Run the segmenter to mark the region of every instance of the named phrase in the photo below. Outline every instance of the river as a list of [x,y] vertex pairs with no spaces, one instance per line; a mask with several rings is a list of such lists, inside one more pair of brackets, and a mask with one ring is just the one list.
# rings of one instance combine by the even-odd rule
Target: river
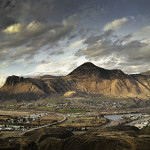
[[123,114],[109,115],[105,115],[104,117],[110,120],[116,120],[120,119],[124,116],[128,117],[131,116],[137,116],[142,114],[140,113],[132,113],[128,114]]
[[126,121],[126,120],[121,118],[124,116],[128,117],[131,116],[137,116],[142,114],[140,113],[133,113],[129,114],[123,114],[109,115],[107,115],[103,116],[111,121],[107,124],[103,126],[108,127],[118,125],[122,123],[125,123]]

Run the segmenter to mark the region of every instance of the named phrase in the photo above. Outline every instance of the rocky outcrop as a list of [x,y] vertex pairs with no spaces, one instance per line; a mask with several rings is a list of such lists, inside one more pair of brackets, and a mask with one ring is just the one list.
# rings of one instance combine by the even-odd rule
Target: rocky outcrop
[[8,85],[9,86],[13,86],[17,84],[17,83],[24,82],[25,79],[22,77],[17,76],[13,75],[14,76],[9,76],[6,81],[5,83],[6,87]]

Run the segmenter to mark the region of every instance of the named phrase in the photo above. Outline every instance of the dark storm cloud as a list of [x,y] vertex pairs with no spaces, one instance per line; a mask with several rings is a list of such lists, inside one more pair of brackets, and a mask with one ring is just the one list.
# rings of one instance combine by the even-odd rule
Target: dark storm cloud
[[[59,0],[21,0],[23,1],[17,0],[8,0],[2,1],[0,0],[0,23],[1,21],[0,27],[1,31],[0,32],[0,36],[1,42],[0,40],[1,54],[0,61],[2,61],[9,58],[9,54],[11,59],[11,60],[15,60],[19,58],[24,56],[29,59],[29,58],[33,58],[35,54],[37,54],[42,47],[48,44],[54,45],[63,37],[67,36],[77,27],[73,19],[77,16],[72,14],[75,9],[81,4],[85,3],[87,0],[83,0],[80,4],[80,2],[72,1],[74,5],[68,0],[63,1]],[[5,53],[1,50],[5,49]],[[70,38],[74,38],[71,35]],[[11,53],[5,54],[11,51]],[[11,49],[16,49],[15,51]]]
[[[37,27],[37,31],[31,31],[34,33],[29,32],[31,33],[27,34],[24,36],[24,32],[20,33],[16,39],[11,45],[10,47],[14,47],[19,46],[20,43],[26,46],[23,46],[19,48],[15,51],[12,54],[10,58],[13,60],[15,60],[21,57],[22,56],[28,56],[25,58],[30,59],[32,59],[33,58],[35,54],[37,54],[42,47],[48,45],[46,44],[50,44],[54,45],[55,43],[56,42],[63,37],[64,37],[69,34],[69,33],[75,29],[75,25],[71,25],[66,22],[64,25],[64,23],[60,25],[51,26],[42,29],[44,30],[40,31],[39,31]],[[30,38],[30,41],[27,40]],[[16,40],[19,39],[21,40]]]
[[87,0],[78,1],[74,0],[31,0],[0,0],[0,22],[1,22],[0,26],[1,28],[5,28],[7,26],[18,22],[22,22],[27,23],[25,22],[30,22],[33,20],[44,21],[51,20],[60,21],[63,17],[67,17],[74,13],[79,7],[89,1]]
[[102,39],[107,39],[112,36],[114,31],[112,30],[107,30],[109,31],[105,31],[103,34],[96,36],[92,36],[88,37],[86,41],[85,40],[85,44],[92,45],[90,44],[94,44],[98,41]]
[[12,23],[16,23],[16,21],[15,17],[13,17],[9,14],[11,14],[11,11],[14,7],[14,5],[10,3],[12,2],[9,0],[4,0],[6,1],[2,0],[0,2],[0,29],[2,29],[8,26],[9,25],[14,24]]
[[[36,1],[34,0],[4,0],[6,1],[1,0],[0,16],[0,22],[2,22],[2,24],[0,26],[1,28],[5,28],[6,26],[11,25],[18,22],[22,22],[24,23],[32,21],[33,19],[36,20],[45,20],[49,15],[49,17],[54,14],[51,13],[52,11],[52,6],[53,8],[52,0],[41,1],[37,0]],[[49,10],[50,13],[48,13]],[[47,13],[47,16],[46,14]]]
[[19,22],[30,22],[33,20],[44,21],[51,20],[60,21],[62,18],[70,16],[70,15],[75,13],[79,13],[80,15],[79,17],[81,22],[85,22],[87,18],[88,19],[90,19],[94,24],[98,16],[100,18],[107,22],[109,20],[114,18],[114,16],[118,18],[118,17],[122,16],[131,15],[148,14],[146,15],[150,14],[150,12],[149,8],[150,2],[147,0],[120,0],[118,1],[106,0],[56,0],[0,0],[0,28],[4,28],[8,26],[9,25]]
[[150,54],[149,52],[150,42],[146,42],[148,43],[138,40],[131,40],[129,39],[133,36],[130,34],[126,35],[121,37],[113,34],[106,34],[107,36],[103,36],[105,33],[102,34],[94,37],[89,37],[85,42],[86,45],[87,43],[87,47],[84,48],[77,51],[75,55],[79,57],[80,56],[84,56],[88,59],[91,60],[95,60],[95,61],[103,57],[108,57],[112,55],[114,55],[114,57],[126,57],[126,61],[135,64],[137,61],[137,63],[142,60],[142,62],[150,62]]
[[[127,63],[135,65],[135,64],[139,65],[139,61],[144,63],[149,62],[150,58],[149,48],[150,46],[150,42],[143,42],[139,40],[130,40],[132,37],[131,33],[125,36],[119,36],[111,29],[115,27],[111,25],[112,20],[121,19],[117,21],[121,21],[124,17],[129,18],[123,22],[131,21],[130,16],[135,17],[139,15],[146,18],[146,20],[150,20],[150,8],[149,10],[150,1],[146,0],[121,0],[117,1],[107,0],[41,0],[0,0],[0,61],[7,61],[14,62],[20,59],[24,59],[28,62],[29,60],[33,59],[36,54],[41,54],[46,51],[48,55],[57,55],[64,54],[65,52],[63,48],[71,43],[77,39],[87,39],[83,44],[87,45],[87,48],[80,49],[76,53],[76,57],[84,56],[88,59],[93,60],[97,60],[102,57],[107,57],[111,59],[105,63],[107,64],[105,65],[114,64],[117,62],[119,57],[126,57]],[[149,27],[143,29],[143,31],[139,33],[143,35],[148,34]],[[59,47],[59,41],[64,40],[64,45],[61,47]],[[107,23],[107,27],[104,33],[100,34],[100,32],[104,31],[104,27]],[[116,58],[111,58],[112,54]],[[119,22],[116,22],[119,24],[117,30],[120,26]],[[56,49],[55,46],[58,46]],[[122,65],[122,62],[119,63]]]

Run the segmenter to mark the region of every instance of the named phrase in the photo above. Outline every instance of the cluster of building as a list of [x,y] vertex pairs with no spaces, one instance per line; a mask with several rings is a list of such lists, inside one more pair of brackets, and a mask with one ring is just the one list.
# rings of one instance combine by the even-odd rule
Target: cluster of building
[[82,104],[92,106],[98,106],[100,108],[110,108],[108,107],[113,108],[123,108],[124,106],[121,102],[117,102],[107,101],[108,100],[104,101],[88,101],[82,100],[82,102],[81,100]]
[[150,115],[146,114],[138,114],[140,115],[135,115],[129,116],[130,120],[134,121],[130,124],[133,125],[138,128],[141,129],[146,126],[149,126],[150,124]]
[[134,124],[136,125],[134,126],[138,128],[141,129],[146,126],[149,126],[150,124],[150,120],[148,121],[146,121],[138,124]]
[[0,131],[6,131],[23,130],[23,131],[27,129],[25,128],[29,128],[28,124],[31,124],[33,121],[38,120],[42,117],[48,115],[47,113],[34,113],[36,114],[32,114],[28,116],[20,117],[10,117],[7,119],[1,124],[0,125]]
[[17,130],[25,131],[25,129],[26,131],[25,126],[19,125],[0,125],[0,131],[19,131]]

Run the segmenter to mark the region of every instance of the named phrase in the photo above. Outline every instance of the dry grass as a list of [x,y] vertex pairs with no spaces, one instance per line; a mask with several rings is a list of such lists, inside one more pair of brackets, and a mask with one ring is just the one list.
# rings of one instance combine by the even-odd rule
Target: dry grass
[[0,110],[0,115],[4,115],[17,116],[15,117],[20,116],[27,116],[31,114],[31,112],[27,112],[17,111],[8,111]]
[[[62,116],[54,115],[50,114],[50,115],[42,117],[41,119],[40,117],[40,125],[48,124],[54,122],[55,121],[59,121],[63,119],[63,117]],[[32,124],[38,124],[38,120],[35,120],[37,121],[32,122]]]
[[75,91],[69,91],[65,93],[64,96],[65,97],[71,97],[75,95],[76,95],[77,92]]

